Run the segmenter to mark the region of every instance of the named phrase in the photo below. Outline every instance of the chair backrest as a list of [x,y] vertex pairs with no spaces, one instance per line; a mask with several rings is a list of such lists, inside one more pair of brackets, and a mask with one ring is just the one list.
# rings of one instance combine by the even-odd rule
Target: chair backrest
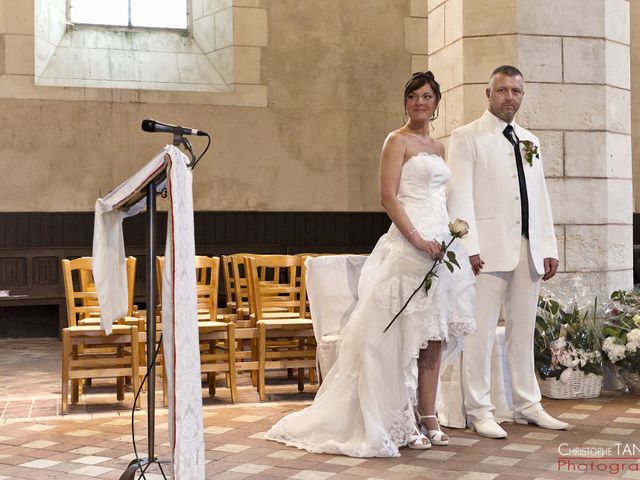
[[235,279],[233,273],[233,269],[232,256],[228,255],[222,255],[221,258],[221,267],[223,270],[223,276],[225,291],[225,299],[228,307],[237,308],[235,297]]
[[[82,257],[72,260],[62,259],[62,266],[67,310],[68,326],[76,326],[79,320],[101,314],[92,268],[92,257]],[[135,282],[135,271],[137,261],[135,257],[126,257],[128,301],[128,317],[133,314]]]
[[[217,257],[199,256],[195,256],[196,281],[197,301],[197,307],[199,311],[206,310],[211,320],[216,320],[217,316],[217,300],[219,284],[219,271],[220,259]],[[156,278],[160,304],[162,300],[162,282],[164,266],[164,257],[159,255],[156,259]]]
[[248,309],[249,307],[248,301],[249,297],[247,278],[247,266],[245,263],[245,257],[255,255],[250,253],[237,253],[228,256],[231,260],[231,274],[233,278],[233,290],[232,297],[237,309]]
[[306,318],[306,292],[305,267],[301,257],[294,255],[252,255],[244,258],[247,265],[250,311],[256,320],[262,318],[265,311],[282,311],[295,312],[299,318]]
[[215,321],[217,317],[217,303],[219,284],[219,274],[220,260],[218,257],[196,256],[195,258],[198,310],[207,310],[211,320]]

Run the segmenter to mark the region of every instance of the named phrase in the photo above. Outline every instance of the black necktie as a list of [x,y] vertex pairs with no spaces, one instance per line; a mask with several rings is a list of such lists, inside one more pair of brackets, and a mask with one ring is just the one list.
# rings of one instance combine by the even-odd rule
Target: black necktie
[[523,163],[519,146],[519,140],[515,133],[513,128],[511,125],[507,125],[503,131],[503,134],[512,145],[514,149],[519,185],[520,195],[521,211],[522,227],[521,232],[528,240],[529,236],[529,214],[528,197],[525,176],[523,167]]

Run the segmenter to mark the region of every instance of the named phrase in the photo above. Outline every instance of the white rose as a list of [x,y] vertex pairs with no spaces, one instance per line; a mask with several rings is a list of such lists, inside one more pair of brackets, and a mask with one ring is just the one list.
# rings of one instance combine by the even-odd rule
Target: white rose
[[449,229],[452,236],[456,238],[461,238],[467,235],[469,228],[469,224],[465,221],[461,219],[457,218],[456,220],[448,224]]

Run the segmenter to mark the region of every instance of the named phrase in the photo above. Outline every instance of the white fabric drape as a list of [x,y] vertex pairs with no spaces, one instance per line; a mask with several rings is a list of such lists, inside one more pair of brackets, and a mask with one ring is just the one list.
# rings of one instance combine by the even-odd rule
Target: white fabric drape
[[[169,209],[163,280],[162,314],[164,357],[169,390],[169,431],[172,450],[172,477],[176,480],[201,480],[205,479],[204,458],[204,442],[199,357],[195,268],[195,252],[192,193],[192,177],[186,156],[174,146],[167,146],[137,173],[106,196],[96,202],[93,250],[93,270],[101,311],[101,325],[107,334],[111,332],[113,322],[127,313],[127,285],[122,220],[143,211],[145,207],[144,197],[125,212],[118,210],[118,206],[133,198],[163,169],[167,170],[167,184],[170,205]],[[164,190],[164,182],[156,188]]]

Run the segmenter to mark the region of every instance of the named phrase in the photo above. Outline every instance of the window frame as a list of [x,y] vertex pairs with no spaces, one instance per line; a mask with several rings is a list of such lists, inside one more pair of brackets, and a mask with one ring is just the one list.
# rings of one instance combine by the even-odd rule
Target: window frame
[[157,27],[151,26],[139,26],[131,24],[131,4],[133,0],[127,0],[128,20],[128,24],[126,25],[111,24],[105,23],[97,23],[73,22],[71,19],[71,2],[74,0],[66,0],[65,5],[66,3],[67,30],[82,28],[86,26],[91,27],[97,27],[115,29],[119,29],[123,31],[164,31],[180,33],[191,32],[191,0],[184,0],[186,7],[186,24],[184,28],[164,26]]

